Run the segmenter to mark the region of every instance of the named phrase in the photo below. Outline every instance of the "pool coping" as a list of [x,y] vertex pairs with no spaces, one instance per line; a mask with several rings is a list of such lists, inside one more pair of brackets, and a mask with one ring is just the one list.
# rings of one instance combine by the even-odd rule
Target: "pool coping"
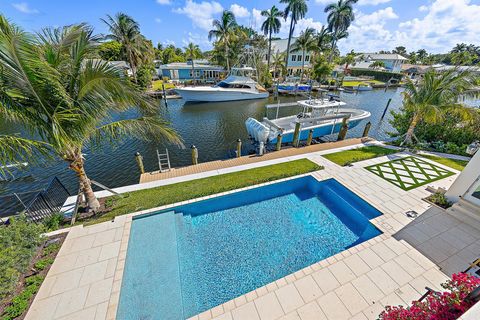
[[[263,288],[267,289],[273,283],[289,279],[292,277],[297,280],[307,276],[320,267],[326,267],[336,262],[340,258],[347,257],[344,252],[352,254],[379,242],[379,239],[385,240],[392,235],[394,229],[384,229],[379,220],[384,214],[382,210],[337,180],[332,176],[327,175],[322,178],[314,174],[325,171],[322,169],[317,171],[290,177],[233,190],[193,199],[166,205],[149,209],[139,211],[125,215],[126,219],[123,236],[121,242],[116,271],[114,277],[114,285],[108,307],[107,320],[112,320],[116,319],[120,297],[121,283],[123,280],[123,271],[125,267],[129,238],[131,230],[131,226],[134,218],[144,215],[153,214],[159,211],[163,211],[171,208],[215,198],[244,191],[258,188],[307,176],[311,176],[319,182],[333,178],[354,194],[382,213],[379,217],[368,220],[383,233],[370,239],[313,264],[263,286],[262,286],[240,296],[245,296],[250,295],[254,292]],[[240,297],[238,297],[205,311],[214,309],[220,306],[227,305]]]

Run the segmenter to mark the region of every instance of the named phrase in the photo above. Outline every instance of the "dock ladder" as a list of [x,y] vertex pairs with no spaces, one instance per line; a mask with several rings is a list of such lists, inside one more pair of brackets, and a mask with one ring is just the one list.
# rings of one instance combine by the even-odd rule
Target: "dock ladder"
[[165,153],[163,154],[159,153],[158,148],[157,151],[157,155],[158,159],[159,167],[160,172],[165,172],[170,171],[171,168],[169,156],[168,149],[165,149]]

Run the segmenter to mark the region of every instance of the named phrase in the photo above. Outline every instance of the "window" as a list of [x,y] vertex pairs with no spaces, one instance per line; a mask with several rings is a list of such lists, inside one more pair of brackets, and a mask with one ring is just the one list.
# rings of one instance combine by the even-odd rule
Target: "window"
[[305,57],[305,62],[308,62],[310,58],[309,54],[308,56],[307,54]]
[[297,55],[297,61],[300,61],[298,62],[302,61],[302,55]]
[[297,57],[296,55],[292,55],[291,60],[293,62],[295,62]]

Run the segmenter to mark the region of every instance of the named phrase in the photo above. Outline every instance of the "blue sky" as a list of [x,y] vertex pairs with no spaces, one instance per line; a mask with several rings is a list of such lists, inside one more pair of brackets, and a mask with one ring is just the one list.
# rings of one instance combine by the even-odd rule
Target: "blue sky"
[[[218,17],[224,9],[231,9],[236,15],[239,22],[259,29],[261,22],[260,10],[271,8],[274,4],[283,10],[284,6],[277,1],[243,0],[224,1],[196,0],[83,0],[79,1],[61,0],[0,0],[0,12],[28,31],[36,31],[46,26],[58,26],[80,22],[87,22],[93,25],[99,34],[107,31],[100,18],[120,12],[125,12],[133,17],[140,23],[143,34],[155,43],[160,42],[166,44],[173,43],[178,46],[183,46],[190,41],[197,43],[205,50],[212,46],[206,37],[212,20]],[[338,43],[343,54],[352,49],[359,52],[390,50],[399,45],[406,46],[409,51],[424,48],[431,52],[446,52],[458,42],[465,42],[480,45],[480,0],[360,0],[355,7],[356,20],[349,30],[351,37]],[[323,8],[333,0],[308,0],[309,9],[307,15],[298,25],[296,29],[297,33],[308,27],[320,28],[326,19]],[[287,23],[285,23],[279,36],[287,37]]]

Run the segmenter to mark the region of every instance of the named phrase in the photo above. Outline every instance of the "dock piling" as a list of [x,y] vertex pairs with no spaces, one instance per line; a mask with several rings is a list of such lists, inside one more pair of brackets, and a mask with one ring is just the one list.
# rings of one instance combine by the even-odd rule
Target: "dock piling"
[[277,135],[276,150],[276,151],[280,151],[281,149],[282,140],[282,136],[283,135],[279,134]]
[[165,104],[166,107],[168,108],[167,96],[166,95],[165,86],[162,80],[162,86],[163,96]]
[[198,150],[195,145],[192,145],[191,148],[191,153],[192,163],[193,165],[197,165],[198,163]]
[[299,146],[300,130],[301,123],[297,121],[295,125],[295,130],[294,132],[293,139],[292,143],[294,147],[298,147]]
[[381,119],[383,120],[384,117],[388,109],[392,99],[390,98],[388,101],[383,113]]
[[339,133],[337,139],[337,141],[341,141],[344,140],[348,131],[348,126],[347,122],[348,118],[346,117],[344,117],[342,121],[342,125]]
[[242,143],[241,139],[238,139],[237,142],[237,158],[241,157],[241,151]]
[[142,174],[144,174],[145,173],[143,161],[143,158],[139,152],[136,152],[135,154],[135,158],[138,166],[141,173]]
[[306,144],[308,146],[310,146],[312,142],[313,136],[313,134],[314,130],[312,129],[310,129],[309,132]]
[[363,137],[367,137],[370,129],[371,127],[371,122],[369,121],[365,126],[362,136]]

